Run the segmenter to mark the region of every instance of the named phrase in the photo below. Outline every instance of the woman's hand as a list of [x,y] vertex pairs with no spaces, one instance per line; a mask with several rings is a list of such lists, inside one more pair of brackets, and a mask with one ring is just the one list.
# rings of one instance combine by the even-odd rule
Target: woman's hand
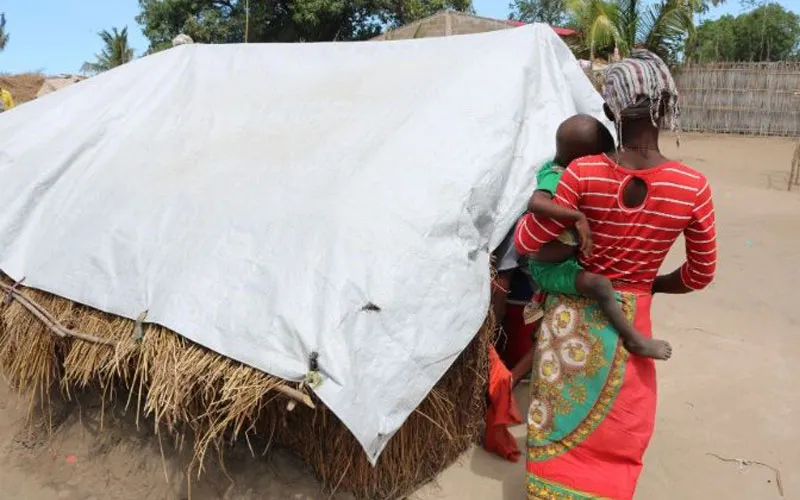
[[653,282],[651,293],[654,295],[658,293],[667,294],[684,294],[692,292],[693,290],[685,285],[681,277],[681,271],[680,268],[671,273],[664,275],[657,276]]

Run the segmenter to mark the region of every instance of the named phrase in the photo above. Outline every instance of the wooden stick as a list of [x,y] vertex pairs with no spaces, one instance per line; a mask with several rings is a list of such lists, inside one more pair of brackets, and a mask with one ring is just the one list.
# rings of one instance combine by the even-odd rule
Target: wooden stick
[[68,329],[62,325],[44,308],[31,299],[23,295],[12,287],[0,282],[0,287],[21,305],[37,318],[44,323],[51,332],[60,337],[72,337],[89,342],[115,347],[118,342],[108,339],[104,339],[85,333]]
[[316,409],[316,406],[308,395],[298,390],[283,384],[278,384],[273,388],[277,391],[303,404],[312,409]]
[[[41,320],[60,337],[70,336],[91,342],[103,344],[112,346],[117,344],[115,341],[104,339],[85,333],[68,329],[63,325],[45,308],[33,300],[16,290],[10,289],[9,294],[34,315]],[[5,284],[0,283],[3,288],[7,288]]]
[[[69,336],[85,341],[115,347],[118,343],[112,340],[104,339],[85,333],[69,329],[60,324],[46,309],[28,297],[22,294],[4,283],[0,283],[0,288],[8,294],[33,315],[47,326],[50,331],[57,336],[63,338]],[[303,392],[283,384],[277,384],[272,388],[282,394],[312,409],[317,409],[311,398]]]

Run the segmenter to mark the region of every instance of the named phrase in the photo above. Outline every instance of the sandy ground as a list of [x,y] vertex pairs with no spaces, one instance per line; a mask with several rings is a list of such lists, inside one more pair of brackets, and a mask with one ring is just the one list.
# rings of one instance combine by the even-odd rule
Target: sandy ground
[[[713,499],[781,499],[772,470],[757,465],[741,466],[715,457],[761,461],[780,470],[786,499],[800,498],[800,391],[798,387],[800,349],[800,297],[793,289],[800,281],[800,189],[786,193],[786,180],[794,143],[786,140],[694,135],[685,134],[679,151],[670,136],[663,141],[667,154],[698,168],[710,177],[717,205],[720,250],[718,280],[709,290],[688,297],[658,297],[653,314],[655,333],[674,343],[674,359],[659,365],[659,397],[658,421],[636,500]],[[112,417],[104,430],[99,425],[100,404],[88,398],[59,409],[54,418],[55,432],[50,440],[42,424],[29,430],[22,426],[27,408],[0,381],[0,498],[27,500],[101,500],[178,499],[187,498],[186,457],[165,442],[162,447],[146,423],[137,430],[133,415],[125,415],[121,408],[105,409]],[[216,466],[190,487],[192,499],[328,499],[304,467],[286,453],[274,452],[267,458],[252,459],[246,446],[236,446],[227,458],[227,475]],[[512,464],[473,449],[436,481],[412,495],[413,500],[476,499],[524,499],[524,464]],[[665,264],[668,271],[679,264],[683,248],[679,245]],[[512,429],[522,446],[523,427]],[[520,405],[526,402],[525,389],[519,391]]]

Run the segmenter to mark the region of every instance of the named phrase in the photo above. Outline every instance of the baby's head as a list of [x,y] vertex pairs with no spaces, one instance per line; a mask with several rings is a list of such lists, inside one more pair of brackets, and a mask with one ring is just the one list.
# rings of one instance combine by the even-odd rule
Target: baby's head
[[565,168],[573,161],[584,156],[595,155],[610,152],[615,148],[613,137],[607,128],[599,120],[589,115],[579,114],[566,119],[558,128],[556,134],[556,151],[555,162]]

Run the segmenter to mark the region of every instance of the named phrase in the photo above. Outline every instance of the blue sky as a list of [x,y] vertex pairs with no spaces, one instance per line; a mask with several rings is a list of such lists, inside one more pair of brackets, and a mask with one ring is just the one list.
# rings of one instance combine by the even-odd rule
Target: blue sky
[[[42,71],[48,74],[76,73],[85,61],[93,59],[93,54],[101,50],[101,42],[97,34],[100,30],[128,26],[130,43],[138,55],[145,51],[148,44],[134,18],[138,12],[138,0],[0,0],[0,12],[5,12],[10,40],[4,52],[0,53],[0,73],[19,73],[29,71]],[[475,9],[481,16],[507,18],[509,0],[474,0]],[[714,9],[707,17],[714,18],[726,13],[738,14],[744,10],[738,0],[728,0],[724,6]],[[781,5],[800,13],[800,0],[780,0]]]

